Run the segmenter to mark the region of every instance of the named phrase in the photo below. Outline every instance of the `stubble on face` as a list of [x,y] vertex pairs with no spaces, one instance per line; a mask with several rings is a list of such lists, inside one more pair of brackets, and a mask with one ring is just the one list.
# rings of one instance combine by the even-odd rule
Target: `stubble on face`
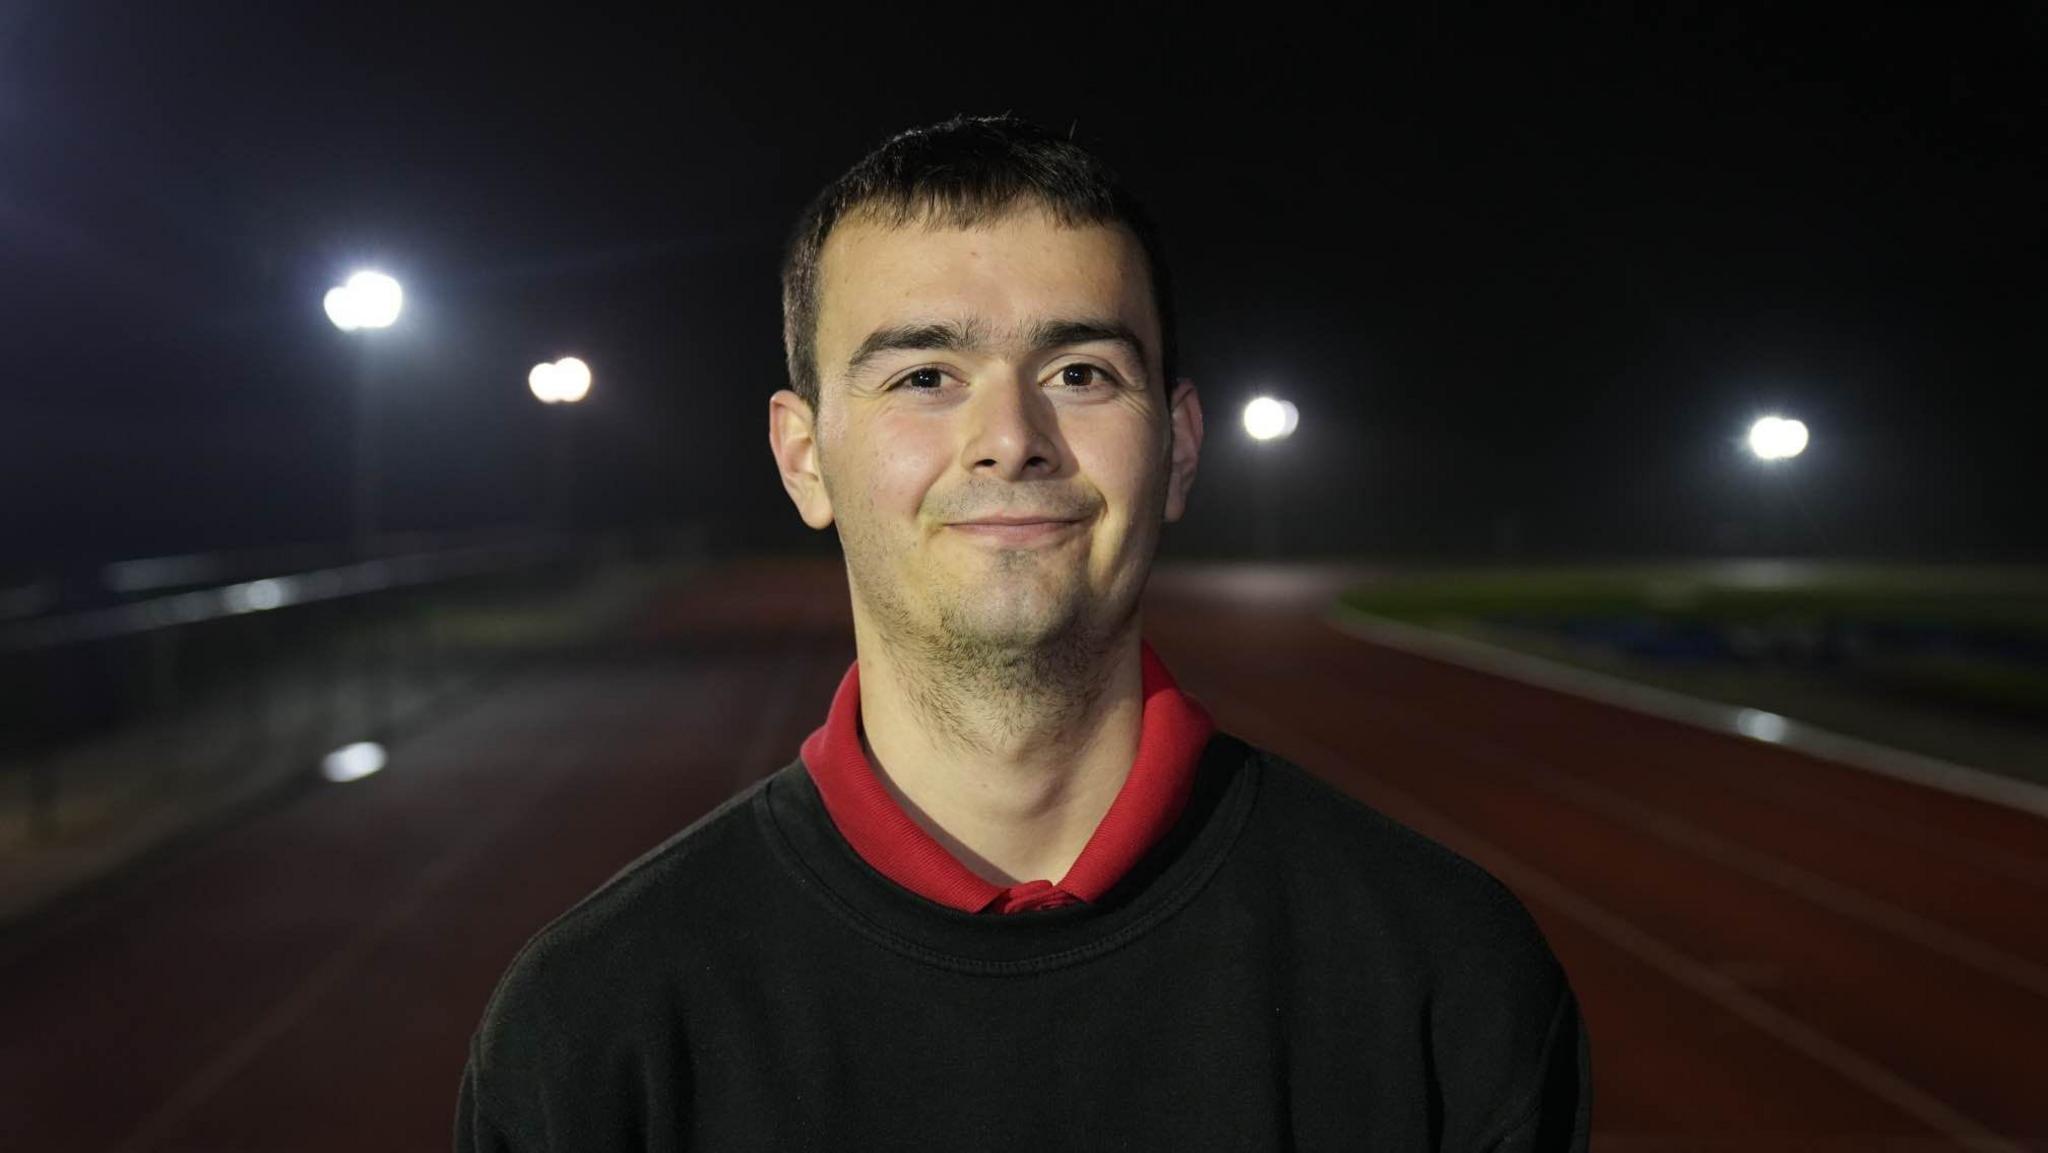
[[[979,750],[1027,735],[1037,740],[1080,729],[1099,698],[1114,662],[1104,659],[1131,629],[1165,505],[1171,424],[1144,492],[1122,492],[1121,503],[1083,477],[995,482],[977,478],[927,491],[914,521],[897,508],[879,508],[875,493],[906,491],[890,479],[891,460],[866,420],[848,407],[874,400],[837,397],[822,406],[816,450],[858,609],[895,672],[894,678],[926,730]],[[1088,532],[1053,547],[994,549],[952,538],[940,525],[969,516],[1024,509],[1086,518]],[[1080,279],[1072,304],[1039,302],[1037,315],[1101,315],[1127,303],[1113,291],[1105,301],[1100,280]],[[1130,260],[1136,244],[1119,242],[1089,256],[1095,269]],[[1141,259],[1122,266],[1125,285],[1144,275]],[[851,335],[867,331],[873,320],[848,323]],[[828,256],[825,280],[835,282],[835,258]],[[914,279],[923,270],[913,262],[906,273]],[[1097,555],[1105,544],[1119,555]]]
[[[1097,614],[1083,572],[1047,568],[1061,563],[1031,550],[1000,550],[987,559],[989,582],[969,586],[952,579],[922,579],[922,595],[905,595],[906,575],[896,568],[897,550],[881,538],[867,493],[834,493],[834,508],[843,508],[842,495],[860,506],[835,521],[853,588],[894,668],[904,671],[900,686],[923,727],[963,746],[985,754],[1028,733],[1041,737],[1066,733],[1079,727],[1102,692],[1107,671],[1106,653],[1136,615],[1136,600],[1106,618]],[[988,705],[1006,701],[1032,701],[1032,711],[999,710],[991,717]]]

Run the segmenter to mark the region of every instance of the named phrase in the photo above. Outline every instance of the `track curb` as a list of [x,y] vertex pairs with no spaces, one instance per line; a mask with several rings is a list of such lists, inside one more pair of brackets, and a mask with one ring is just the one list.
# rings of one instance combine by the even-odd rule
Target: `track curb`
[[1339,604],[1324,615],[1324,622],[1338,632],[1393,649],[1738,738],[1779,746],[1833,763],[2048,819],[2048,786],[1867,741],[1767,711],[1713,701],[1572,666],[1468,638],[1404,623]]

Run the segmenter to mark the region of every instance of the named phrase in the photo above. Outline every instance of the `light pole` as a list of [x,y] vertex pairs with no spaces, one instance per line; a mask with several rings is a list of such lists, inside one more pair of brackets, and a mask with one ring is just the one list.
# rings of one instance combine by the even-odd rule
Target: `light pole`
[[[359,658],[361,726],[378,739],[357,743],[331,757],[326,767],[330,780],[354,779],[369,772],[371,759],[381,768],[386,731],[395,723],[397,693],[393,629],[383,628],[381,641],[371,596],[355,598],[356,640]],[[358,340],[352,459],[352,546],[356,561],[366,565],[372,559],[378,527],[377,501],[380,478],[374,350],[368,341]],[[397,280],[380,272],[361,270],[327,292],[322,303],[329,320],[343,333],[360,334],[386,329],[396,322],[403,308],[403,291]]]
[[1782,470],[1786,463],[1804,452],[1809,442],[1809,431],[1802,421],[1769,414],[1754,421],[1745,438],[1746,448],[1760,465],[1758,483],[1763,492],[1763,534],[1775,540],[1781,550],[1784,534],[1783,528],[1782,495],[1772,476]]
[[[1299,422],[1298,409],[1291,402],[1263,395],[1248,402],[1243,412],[1243,424],[1247,434],[1253,440],[1255,456],[1263,457],[1269,450],[1264,446],[1284,440],[1294,432]],[[1255,551],[1257,556],[1271,556],[1277,552],[1277,520],[1271,505],[1272,477],[1265,475],[1270,467],[1261,460],[1255,460],[1252,467]]]
[[[548,521],[561,532],[568,532],[573,509],[572,490],[574,471],[575,427],[569,413],[565,411],[557,421],[553,438],[552,467],[545,502]],[[528,375],[529,389],[536,399],[549,406],[576,406],[588,396],[594,377],[588,364],[580,358],[567,356],[556,361],[535,365]]]
[[[380,482],[378,445],[375,433],[376,400],[372,351],[367,346],[359,348],[355,399],[356,417],[352,449],[352,543],[359,560],[369,558],[377,531],[377,494]],[[345,283],[329,290],[322,303],[329,320],[345,334],[386,329],[396,322],[403,308],[403,290],[397,281],[384,273],[364,270],[352,274]]]

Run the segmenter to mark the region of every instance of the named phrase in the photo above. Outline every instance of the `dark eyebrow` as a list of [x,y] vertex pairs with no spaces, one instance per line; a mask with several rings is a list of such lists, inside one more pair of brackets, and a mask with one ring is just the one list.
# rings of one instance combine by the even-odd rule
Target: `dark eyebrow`
[[[875,330],[864,339],[850,358],[844,374],[850,379],[884,353],[899,351],[984,351],[992,344],[987,326],[976,320],[961,322],[942,321],[888,326]],[[1149,360],[1144,343],[1130,327],[1115,319],[1053,319],[1039,322],[1030,329],[1029,344],[1034,352],[1087,343],[1107,342],[1122,346],[1143,371],[1149,369]]]
[[1080,344],[1103,342],[1118,344],[1134,359],[1142,372],[1149,374],[1150,361],[1144,343],[1130,327],[1115,319],[1060,319],[1041,322],[1032,329],[1031,346],[1037,351]]
[[859,345],[848,362],[846,376],[852,377],[883,353],[895,351],[959,351],[980,349],[987,344],[986,328],[978,322],[969,321],[965,323],[939,322],[890,326],[875,330]]

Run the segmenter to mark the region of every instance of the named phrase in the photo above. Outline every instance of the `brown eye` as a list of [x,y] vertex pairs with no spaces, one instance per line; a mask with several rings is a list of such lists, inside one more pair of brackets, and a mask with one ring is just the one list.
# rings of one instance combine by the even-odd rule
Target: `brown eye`
[[901,380],[901,384],[915,389],[926,390],[939,388],[942,380],[942,374],[938,369],[926,368],[913,371]]
[[1097,379],[1105,375],[1098,367],[1085,364],[1073,364],[1062,370],[1062,382],[1070,387],[1085,388],[1097,383]]

